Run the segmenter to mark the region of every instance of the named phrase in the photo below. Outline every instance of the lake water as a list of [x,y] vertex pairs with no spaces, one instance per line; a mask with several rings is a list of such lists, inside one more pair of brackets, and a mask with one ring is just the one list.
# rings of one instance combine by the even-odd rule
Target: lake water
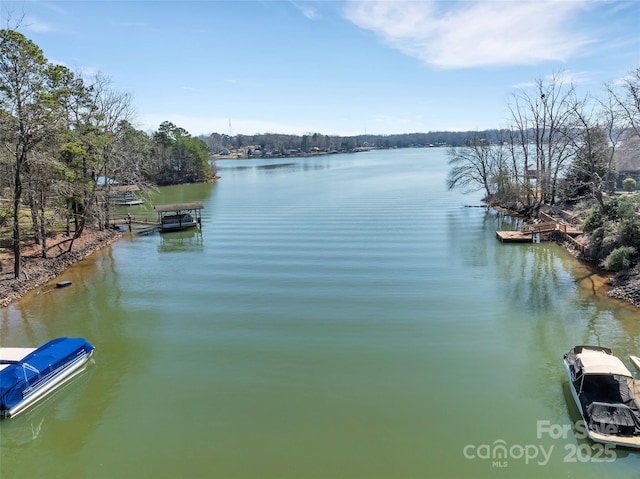
[[446,191],[446,150],[435,148],[380,151],[312,158],[219,161],[219,183],[162,188],[153,202],[203,201],[202,231],[127,236],[56,278],[73,280],[72,287],[56,290],[46,286],[0,311],[0,330],[3,346],[33,346],[57,336],[84,336],[96,346],[95,365],[54,397],[27,413],[0,423],[2,438],[0,477],[8,478],[389,478],[638,477],[640,452],[603,449],[583,439],[573,426],[579,415],[568,394],[562,356],[572,345],[592,343],[610,346],[619,357],[640,353],[640,315],[638,310],[596,294],[597,282],[591,272],[554,244],[500,244],[495,236],[496,229],[514,229],[513,221],[480,207],[479,196]]

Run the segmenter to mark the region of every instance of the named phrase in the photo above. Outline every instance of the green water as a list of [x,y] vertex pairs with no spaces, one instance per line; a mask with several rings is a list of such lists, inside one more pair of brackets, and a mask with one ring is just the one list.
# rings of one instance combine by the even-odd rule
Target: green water
[[160,189],[155,203],[204,202],[202,231],[128,236],[56,278],[73,280],[73,286],[60,290],[44,288],[0,311],[0,332],[3,346],[32,346],[61,335],[86,337],[96,346],[95,365],[84,375],[34,410],[0,424],[2,439],[0,478],[400,478],[533,477],[630,478],[640,471],[640,452],[622,450],[604,451],[575,436],[576,410],[567,394],[562,354],[575,344],[592,343],[609,346],[621,357],[640,352],[640,313],[635,309],[594,294],[590,272],[554,244],[500,244],[494,231],[515,227],[511,220],[480,207],[479,196],[445,191],[446,150],[436,148],[382,151],[304,159],[219,161],[220,182]]

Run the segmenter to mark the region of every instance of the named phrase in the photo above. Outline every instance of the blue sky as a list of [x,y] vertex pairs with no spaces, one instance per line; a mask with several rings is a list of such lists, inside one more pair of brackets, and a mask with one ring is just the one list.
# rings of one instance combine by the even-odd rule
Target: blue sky
[[0,9],[2,27],[12,26],[21,18],[19,30],[38,45],[49,60],[88,76],[97,72],[111,79],[113,89],[131,94],[136,126],[146,131],[156,130],[162,121],[170,121],[195,135],[215,132],[237,134],[273,133],[345,135],[410,133],[447,130],[458,131],[506,127],[509,123],[508,105],[512,94],[537,80],[560,74],[586,92],[601,94],[603,82],[615,82],[640,65],[640,1],[563,0],[425,1],[287,1],[273,0],[251,1],[23,1],[1,0]]

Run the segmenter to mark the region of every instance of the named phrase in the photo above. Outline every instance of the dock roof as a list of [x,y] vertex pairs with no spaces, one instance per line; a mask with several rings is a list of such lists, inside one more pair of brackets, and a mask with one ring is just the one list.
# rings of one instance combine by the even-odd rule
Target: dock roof
[[192,202],[190,203],[180,203],[161,205],[156,205],[155,208],[158,213],[174,211],[191,210],[196,210],[203,209],[203,202]]
[[139,191],[140,189],[138,185],[114,185],[116,186],[111,186],[111,191],[115,193],[122,193]]

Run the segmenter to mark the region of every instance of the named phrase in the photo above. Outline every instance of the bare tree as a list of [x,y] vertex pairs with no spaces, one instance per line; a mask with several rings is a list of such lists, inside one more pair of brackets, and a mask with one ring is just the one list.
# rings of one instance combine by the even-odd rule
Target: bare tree
[[575,142],[572,136],[575,131],[574,105],[576,104],[576,94],[574,86],[565,84],[559,75],[555,75],[547,82],[537,79],[532,91],[522,90],[514,95],[514,100],[510,107],[514,123],[514,139],[518,141],[519,154],[524,158],[525,175],[529,172],[530,167],[534,164],[537,184],[535,193],[529,198],[535,210],[544,204],[553,204],[556,199],[558,178],[574,153]]
[[490,198],[494,192],[492,189],[492,180],[496,175],[498,169],[489,142],[478,134],[466,141],[464,146],[460,148],[451,148],[448,153],[449,157],[449,164],[451,168],[448,175],[447,182],[449,189],[460,188],[467,191],[476,191],[481,189],[484,191],[486,200]]
[[565,193],[571,198],[587,195],[596,200],[603,211],[605,207],[604,195],[615,191],[616,171],[614,156],[624,130],[620,125],[614,99],[609,95],[604,99],[592,98],[588,101],[577,101],[573,106],[576,123],[575,132],[573,136],[575,155],[567,172],[565,180]]
[[611,100],[611,103],[615,108],[617,115],[624,123],[624,127],[633,131],[636,137],[640,137],[640,67],[635,68],[629,75],[622,79],[618,86],[611,84],[606,85],[607,91]]
[[68,194],[69,207],[75,223],[74,233],[69,245],[69,252],[73,247],[74,241],[81,236],[88,222],[95,221],[102,230],[108,223],[109,211],[108,192],[113,176],[113,169],[117,168],[117,151],[115,147],[117,142],[119,129],[123,122],[128,122],[132,116],[130,95],[112,90],[108,79],[100,75],[96,76],[89,86],[67,74],[66,79],[72,93],[66,99],[65,108],[68,114],[67,140],[62,149],[62,158],[72,180]]

